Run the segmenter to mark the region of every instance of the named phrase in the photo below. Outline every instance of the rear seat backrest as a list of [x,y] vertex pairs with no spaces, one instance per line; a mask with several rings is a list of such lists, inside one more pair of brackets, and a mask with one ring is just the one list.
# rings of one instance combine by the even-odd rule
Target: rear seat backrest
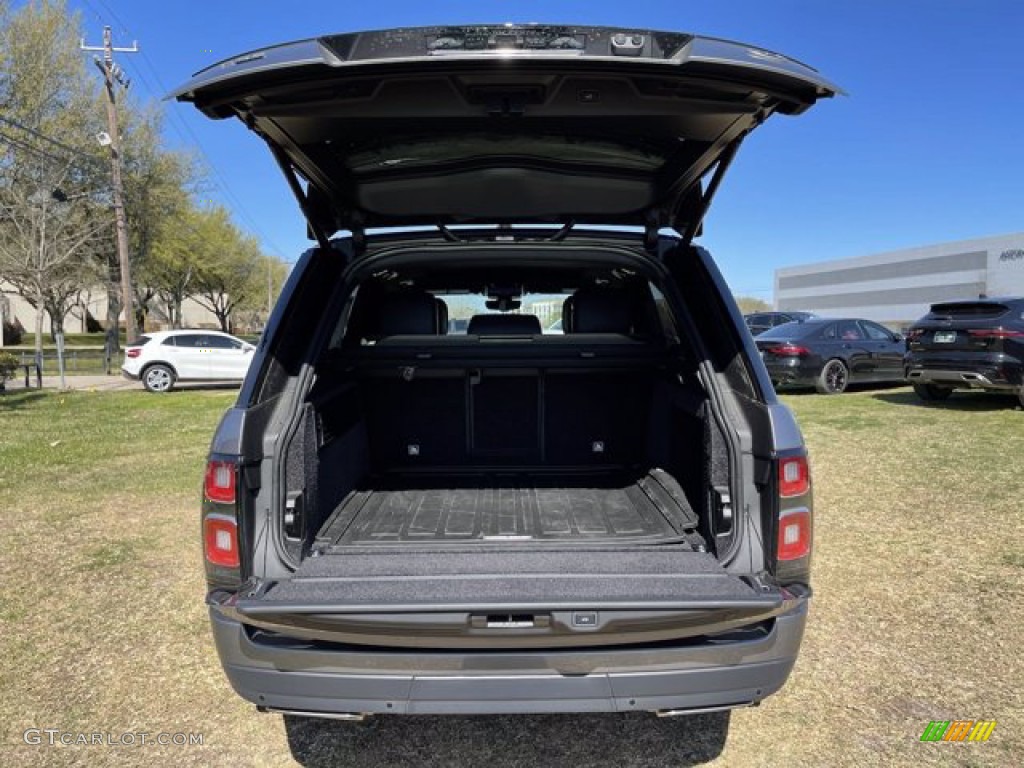
[[496,336],[524,336],[541,335],[542,329],[539,318],[531,314],[480,314],[472,316],[467,327],[467,335]]

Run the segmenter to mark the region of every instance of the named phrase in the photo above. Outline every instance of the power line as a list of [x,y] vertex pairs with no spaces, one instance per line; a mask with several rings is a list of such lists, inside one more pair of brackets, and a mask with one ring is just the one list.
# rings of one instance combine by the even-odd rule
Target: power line
[[[215,184],[232,204],[237,213],[263,242],[283,260],[286,252],[272,240],[234,192],[216,164],[212,160],[193,129],[174,109],[165,111],[171,118],[172,127],[184,142],[196,148],[215,177]],[[137,73],[152,93],[166,94],[170,90],[161,79],[158,69],[149,58],[145,50],[140,50],[141,60],[150,71],[157,89],[141,70]],[[132,32],[114,10],[103,0],[95,0],[119,26],[125,34],[131,36]],[[95,14],[96,9],[89,0],[85,0]]]
[[39,131],[24,125],[8,117],[0,116],[0,121],[30,134],[69,153],[80,156],[94,163],[102,164],[102,160],[79,149],[72,147],[57,140]]
[[74,160],[68,158],[55,155],[33,146],[20,139],[0,131],[0,140],[12,146],[44,159],[59,163],[66,163],[70,168],[74,168],[78,170],[85,170],[80,166],[76,165]]

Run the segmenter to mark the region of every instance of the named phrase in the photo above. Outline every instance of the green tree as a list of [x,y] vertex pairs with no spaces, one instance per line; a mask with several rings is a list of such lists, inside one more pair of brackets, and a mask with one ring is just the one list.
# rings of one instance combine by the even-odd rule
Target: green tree
[[264,254],[260,254],[250,278],[251,284],[244,293],[243,298],[236,307],[234,313],[233,324],[251,330],[263,327],[288,275],[289,270],[288,265],[278,258]]
[[770,311],[772,305],[758,298],[743,296],[737,296],[736,301],[740,309],[743,314],[749,314],[757,312]]
[[60,310],[75,299],[76,288],[82,287],[89,265],[89,255],[100,246],[110,224],[105,209],[108,201],[102,163],[93,137],[100,127],[93,108],[98,91],[87,74],[78,50],[79,18],[69,14],[63,2],[36,0],[11,13],[0,7],[0,188],[0,273],[36,308],[36,351],[41,352],[45,310],[53,308],[57,330],[64,317]]
[[195,268],[192,297],[216,316],[222,330],[231,331],[231,316],[234,309],[243,305],[252,295],[262,256],[258,243],[254,238],[242,234],[234,225],[225,209],[219,206],[199,211],[194,252]]
[[169,263],[160,256],[168,250],[163,240],[177,241],[179,228],[188,225],[187,217],[194,206],[189,195],[199,175],[191,157],[183,153],[168,151],[162,147],[160,137],[161,121],[159,112],[150,108],[127,113],[123,121],[126,126],[122,147],[124,160],[123,171],[126,217],[139,328],[145,327],[147,314],[162,303],[162,293],[169,283],[177,282],[167,274]]

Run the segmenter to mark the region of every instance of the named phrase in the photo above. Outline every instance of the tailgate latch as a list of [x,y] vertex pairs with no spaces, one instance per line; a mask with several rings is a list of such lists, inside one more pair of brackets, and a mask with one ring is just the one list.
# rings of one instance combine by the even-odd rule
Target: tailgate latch
[[715,513],[715,531],[716,535],[720,535],[725,534],[731,531],[733,527],[733,510],[730,491],[723,488],[716,488],[712,490]]
[[470,615],[470,626],[475,629],[522,629],[549,628],[551,623],[550,615],[542,614],[496,613],[497,614]]

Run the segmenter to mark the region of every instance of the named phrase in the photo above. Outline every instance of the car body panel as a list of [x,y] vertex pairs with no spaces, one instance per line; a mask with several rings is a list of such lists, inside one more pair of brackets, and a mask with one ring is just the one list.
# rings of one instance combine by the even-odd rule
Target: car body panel
[[213,350],[209,343],[209,336],[198,333],[190,333],[167,337],[174,342],[173,346],[162,341],[160,352],[167,356],[168,361],[175,369],[180,380],[191,380],[212,378],[212,371],[210,358]]
[[807,601],[802,599],[787,613],[774,620],[769,631],[699,644],[630,649],[591,649],[526,651],[450,652],[385,651],[356,647],[324,648],[307,642],[290,643],[273,635],[247,631],[243,625],[212,607],[210,613],[216,647],[229,680],[241,697],[266,708],[313,713],[446,714],[494,714],[554,712],[606,712],[730,708],[754,704],[781,688],[793,667],[806,623]]
[[[726,164],[741,139],[775,112],[795,114],[840,91],[812,69],[783,56],[745,45],[675,33],[584,27],[506,25],[409,29],[330,36],[247,53],[204,70],[173,94],[214,117],[236,116],[268,142],[286,171],[309,180],[308,192],[297,191],[312,230],[324,237],[343,229],[358,231],[370,227],[481,222],[565,222],[672,227],[695,232],[716,184],[702,192],[700,180],[720,162]],[[638,47],[616,45],[618,37],[643,41]]]

